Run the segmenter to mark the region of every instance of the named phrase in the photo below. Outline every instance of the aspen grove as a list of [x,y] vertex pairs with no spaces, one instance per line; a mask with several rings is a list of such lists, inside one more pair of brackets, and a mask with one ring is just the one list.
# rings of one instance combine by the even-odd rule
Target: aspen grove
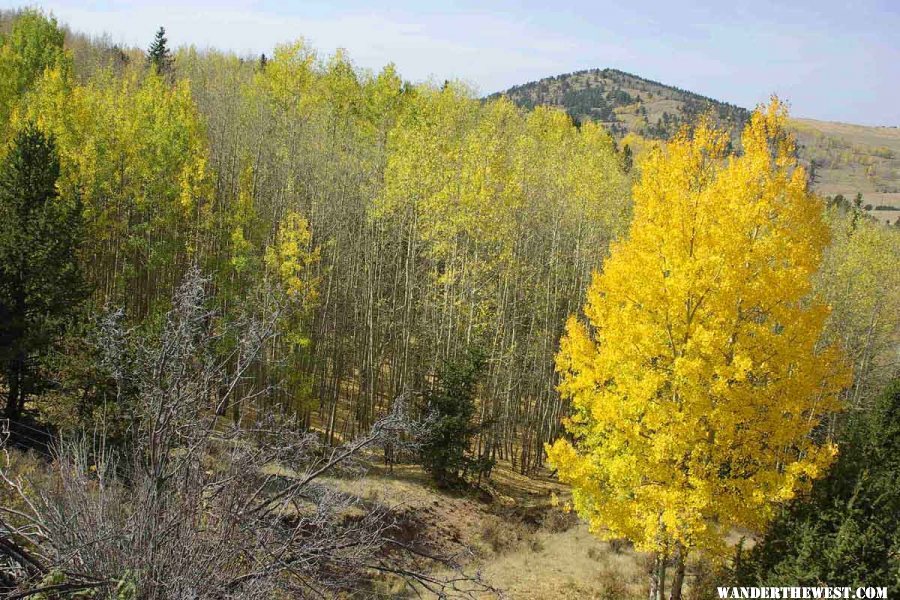
[[[0,590],[17,598],[80,594],[96,598],[485,597],[501,594],[479,571],[485,559],[460,532],[419,536],[433,507],[478,505],[490,524],[480,542],[497,556],[524,539],[528,526],[553,535],[577,526],[647,562],[639,584],[650,600],[702,589],[701,563],[726,582],[768,584],[790,568],[805,585],[823,583],[813,534],[845,541],[848,522],[875,552],[835,542],[828,573],[888,573],[896,567],[900,541],[881,531],[898,492],[892,457],[900,332],[900,234],[846,201],[820,197],[798,153],[786,104],[775,96],[750,114],[741,135],[727,129],[710,109],[667,139],[646,139],[536,101],[524,108],[502,94],[484,98],[458,81],[410,83],[390,64],[374,72],[358,67],[343,50],[324,56],[300,38],[257,57],[194,47],[171,48],[161,26],[147,52],[72,32],[36,8],[0,13],[0,519]],[[347,491],[383,461],[382,482],[399,463],[428,496],[427,509],[411,516],[374,494]],[[773,550],[747,555],[738,535]],[[551,490],[583,521],[551,507]],[[835,512],[804,509],[810,496]],[[525,502],[508,490],[532,487]],[[509,534],[501,520],[519,519]],[[860,492],[871,479],[879,493]]]

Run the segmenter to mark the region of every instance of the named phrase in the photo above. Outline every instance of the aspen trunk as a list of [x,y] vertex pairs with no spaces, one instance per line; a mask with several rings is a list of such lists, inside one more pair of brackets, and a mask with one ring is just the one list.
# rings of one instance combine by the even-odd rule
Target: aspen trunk
[[665,600],[665,586],[666,566],[667,558],[664,552],[654,552],[652,556],[649,573],[650,577],[650,585],[649,589],[648,600]]
[[666,586],[666,576],[668,557],[666,553],[660,553],[659,558],[658,591],[657,600],[665,600],[666,596],[665,590]]
[[681,600],[682,596],[682,586],[684,578],[687,552],[683,545],[677,543],[674,559],[674,566],[675,570],[672,582],[670,596],[670,600]]
[[659,572],[658,568],[659,558],[659,554],[655,553],[652,558],[649,571],[649,589],[648,600],[657,600],[659,591]]

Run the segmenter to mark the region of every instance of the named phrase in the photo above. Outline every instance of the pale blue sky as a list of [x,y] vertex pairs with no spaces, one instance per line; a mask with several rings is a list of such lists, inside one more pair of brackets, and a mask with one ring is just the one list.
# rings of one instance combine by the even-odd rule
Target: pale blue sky
[[[147,47],[158,25],[166,26],[171,43],[233,49],[238,52],[269,53],[275,44],[303,36],[324,54],[343,46],[358,66],[375,69],[394,61],[405,78],[413,80],[460,78],[485,94],[545,76],[594,67],[613,67],[750,108],[774,92],[790,101],[795,116],[878,125],[900,125],[900,0],[758,0],[750,3],[742,0],[540,1],[355,1],[337,2],[257,0],[50,0],[36,3],[76,29],[93,34],[109,33],[113,41]],[[21,2],[0,1],[0,7],[20,6]]]

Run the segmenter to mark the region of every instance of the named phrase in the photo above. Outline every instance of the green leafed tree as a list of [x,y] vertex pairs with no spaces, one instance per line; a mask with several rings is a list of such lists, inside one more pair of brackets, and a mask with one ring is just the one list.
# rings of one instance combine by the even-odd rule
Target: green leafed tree
[[432,423],[421,452],[421,459],[424,467],[440,486],[453,486],[463,483],[469,475],[479,478],[492,467],[491,461],[470,455],[471,441],[480,429],[475,420],[476,399],[478,380],[484,370],[485,360],[482,352],[470,349],[462,358],[447,363],[442,370],[437,387],[427,398],[427,410]]
[[80,203],[61,200],[56,185],[60,170],[54,139],[45,135],[32,124],[28,124],[16,134],[12,147],[0,166],[0,379],[7,395],[6,414],[14,417],[22,411],[27,397],[41,391],[47,384],[40,367],[67,326],[71,323],[86,292],[76,258],[82,227]]
[[13,109],[23,95],[46,70],[60,64],[64,56],[63,44],[65,35],[59,28],[55,19],[47,17],[38,11],[29,9],[19,14],[13,22],[11,30],[8,35],[0,35],[0,129],[5,128]]
[[165,28],[160,26],[151,45],[148,49],[147,55],[148,63],[155,71],[161,75],[167,74],[171,72],[173,64],[173,58],[170,50],[168,46],[168,41],[165,34]]
[[895,379],[885,392],[878,397],[871,410],[852,414],[840,448],[840,455],[827,477],[815,483],[809,496],[795,501],[774,523],[765,537],[738,566],[738,576],[742,583],[766,586],[827,584],[853,586],[888,586],[888,598],[900,595],[900,529],[896,526],[900,512],[900,379]]

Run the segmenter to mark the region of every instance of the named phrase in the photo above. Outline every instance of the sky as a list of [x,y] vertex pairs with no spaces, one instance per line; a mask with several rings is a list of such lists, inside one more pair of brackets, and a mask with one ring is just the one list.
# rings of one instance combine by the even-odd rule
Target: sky
[[[359,67],[377,70],[392,61],[405,78],[412,81],[462,79],[485,94],[544,77],[583,69],[612,67],[751,109],[774,93],[789,101],[794,116],[872,125],[900,126],[900,0],[754,0],[652,0],[611,2],[603,0],[433,1],[198,0],[24,0],[49,12],[74,29],[88,34],[108,34],[113,42],[147,48],[160,24],[165,26],[170,43],[232,50],[242,54],[270,53],[275,45],[302,37],[325,56],[342,47]],[[0,0],[0,8],[19,7],[23,3]]]

